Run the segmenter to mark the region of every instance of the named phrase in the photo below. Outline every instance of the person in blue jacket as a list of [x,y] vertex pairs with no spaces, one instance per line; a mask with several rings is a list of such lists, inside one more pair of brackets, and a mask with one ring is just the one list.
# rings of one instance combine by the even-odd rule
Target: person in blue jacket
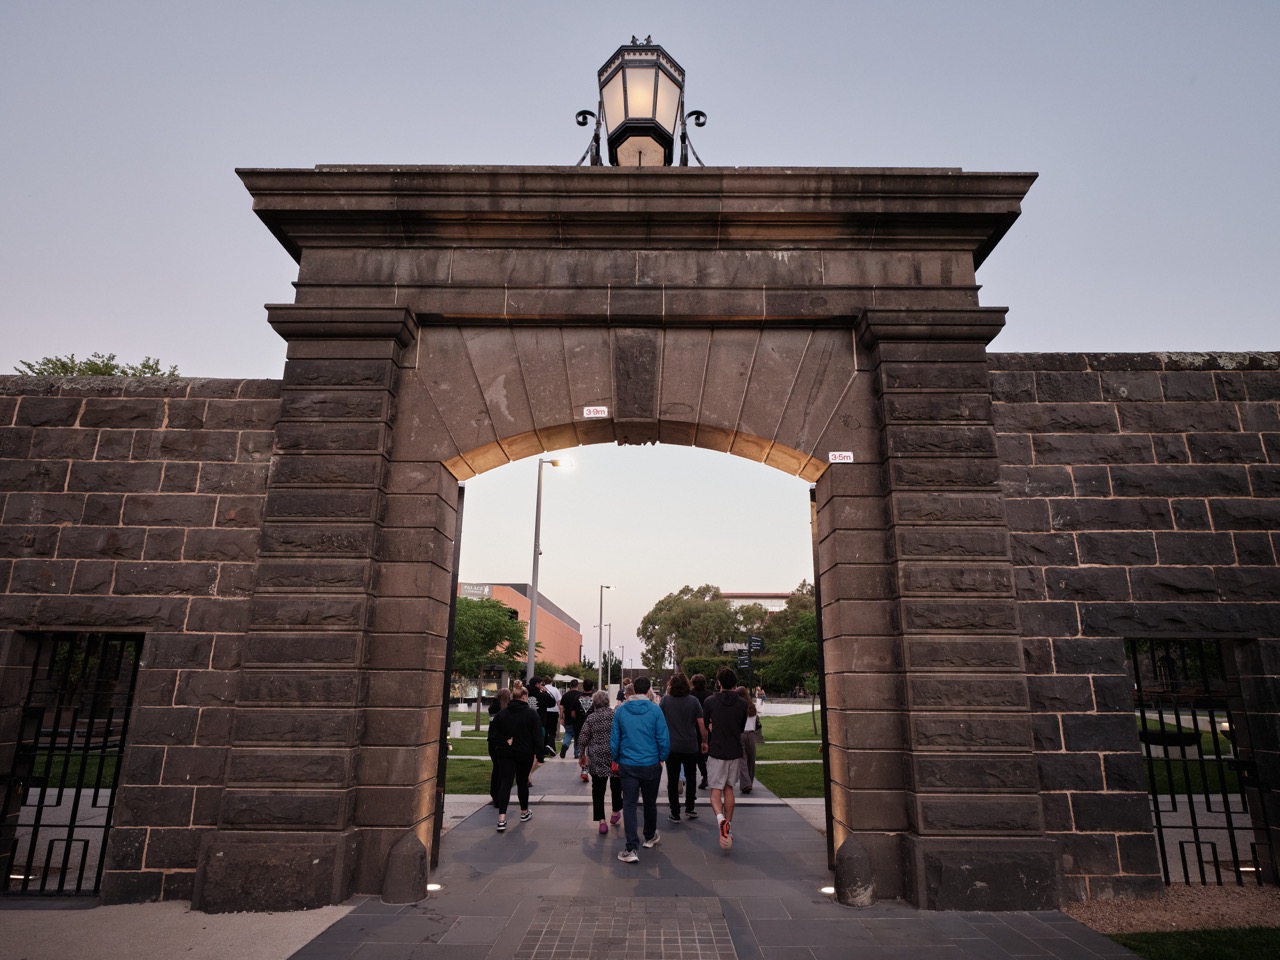
[[637,799],[643,798],[644,832],[644,848],[653,848],[661,842],[657,827],[657,801],[662,765],[669,753],[670,741],[666,719],[659,706],[649,698],[650,680],[646,676],[633,680],[633,693],[615,710],[610,740],[611,752],[618,766],[623,796],[623,813],[626,847],[617,857],[621,862],[638,863],[637,848],[641,845],[637,829]]

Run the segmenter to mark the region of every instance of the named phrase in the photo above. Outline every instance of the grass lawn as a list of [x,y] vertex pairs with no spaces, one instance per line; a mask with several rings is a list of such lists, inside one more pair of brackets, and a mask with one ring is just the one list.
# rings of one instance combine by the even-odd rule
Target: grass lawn
[[492,766],[487,762],[464,760],[448,764],[447,768],[445,790],[446,794],[462,795],[469,794],[489,795]]
[[473,756],[488,757],[487,739],[482,737],[466,737],[462,738],[450,738],[450,755],[455,756]]
[[757,745],[757,760],[821,760],[821,741],[809,741],[801,743],[767,743]]
[[[1225,789],[1228,794],[1239,792],[1238,773],[1227,766],[1231,761],[1225,758],[1220,761],[1215,755],[1215,743],[1220,755],[1229,753],[1232,749],[1229,741],[1216,731],[1200,731],[1198,756],[1194,744],[1185,748],[1186,756],[1184,761],[1182,747],[1168,747],[1168,759],[1159,756],[1144,760],[1143,765],[1149,781],[1153,781],[1157,794],[1185,793],[1218,795]],[[1148,717],[1146,727],[1150,731],[1176,731],[1181,729],[1174,724],[1162,723]],[[1143,729],[1141,718],[1136,718],[1140,733]]]
[[779,797],[807,798],[824,796],[823,767],[821,763],[801,763],[795,764],[760,765],[756,766],[756,777],[762,784]]
[[1234,929],[1116,934],[1110,935],[1112,939],[1148,960],[1273,960],[1280,955],[1280,927],[1250,927]]
[[762,734],[769,740],[821,740],[821,719],[817,724],[818,733],[814,734],[814,719],[810,712],[779,717],[769,716],[764,717],[762,723]]

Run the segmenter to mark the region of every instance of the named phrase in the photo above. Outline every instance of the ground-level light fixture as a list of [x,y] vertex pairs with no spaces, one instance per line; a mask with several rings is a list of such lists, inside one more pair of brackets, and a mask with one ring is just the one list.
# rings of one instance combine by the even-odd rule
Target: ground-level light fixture
[[706,115],[701,111],[684,112],[684,70],[660,45],[653,43],[650,36],[641,41],[633,36],[630,43],[620,47],[598,72],[599,102],[597,111],[580,110],[575,119],[580,126],[587,126],[594,118],[595,130],[591,143],[577,164],[604,165],[601,149],[601,127],[604,127],[608,163],[617,166],[671,166],[676,164],[675,140],[679,138],[679,166],[687,166],[690,150],[699,166],[703,164],[687,137],[687,120],[691,119],[698,128],[706,124]]
[[443,889],[443,885],[439,883],[433,883],[428,883],[426,888],[428,892],[437,892]]

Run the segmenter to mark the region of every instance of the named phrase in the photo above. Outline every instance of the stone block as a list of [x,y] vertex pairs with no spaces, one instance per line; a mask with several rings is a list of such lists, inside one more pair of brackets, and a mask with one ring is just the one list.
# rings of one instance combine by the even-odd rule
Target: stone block
[[1000,469],[1000,486],[1005,496],[1011,498],[1024,498],[1070,496],[1074,491],[1071,472],[1066,466],[1042,466],[1002,465]]
[[1080,610],[1081,632],[1090,636],[1121,636],[1229,638],[1243,636],[1265,636],[1274,629],[1274,612],[1268,604],[1231,602],[1198,603],[1147,602],[1143,603],[1083,603]]
[[357,841],[352,831],[305,832],[294,835],[263,832],[259,838],[220,830],[204,837],[192,899],[193,908],[209,913],[245,911],[282,911],[308,909],[345,901],[351,894],[350,879]]
[[982,711],[1024,710],[1028,706],[1026,679],[1017,676],[977,677],[966,675],[941,676],[926,675],[909,677],[907,683],[908,704],[911,709],[927,711],[957,710]]
[[148,833],[147,829],[115,827],[108,832],[105,856],[107,869],[120,871],[141,869]]
[[265,555],[307,555],[311,554],[332,555],[369,556],[373,551],[375,531],[371,525],[315,524],[283,523],[273,521],[263,525],[261,551]]
[[234,738],[237,745],[272,745],[281,743],[327,745],[353,745],[356,740],[356,712],[351,709],[331,709],[237,709],[234,718]]
[[929,564],[916,562],[899,565],[899,582],[903,594],[928,595],[942,595],[951,594],[1008,597],[1012,586],[1011,570],[1007,565],[975,563],[961,564]]
[[1081,674],[1126,675],[1126,657],[1123,641],[1118,639],[1100,639],[1071,638],[1054,640],[1053,651],[1057,671],[1062,674]]
[[1048,599],[1070,601],[1094,599],[1105,600],[1129,600],[1129,583],[1125,569],[1106,567],[1071,567],[1048,567],[1044,572]]
[[1193,463],[1215,463],[1228,464],[1251,463],[1264,463],[1267,459],[1259,434],[1194,433],[1187,436],[1188,452]]
[[1051,530],[1050,504],[1058,502],[1039,499],[1011,499],[1006,502],[1009,529],[1014,532],[1047,532]]
[[286,786],[292,784],[305,784],[344,788],[349,785],[352,758],[349,751],[290,748],[286,751],[254,750],[239,749],[232,751],[228,764],[227,784],[234,786]]
[[187,786],[123,786],[117,792],[112,826],[141,827],[186,827],[190,825],[193,790]]
[[180,527],[165,527],[148,529],[142,560],[149,561],[175,562],[181,559],[185,545],[186,530]]
[[218,785],[222,783],[226,752],[223,748],[207,746],[180,747],[171,746],[165,752],[162,783],[170,785],[196,786],[205,785]]
[[1185,433],[1189,425],[1194,425],[1197,431],[1233,432],[1240,428],[1234,407],[1228,404],[1192,402],[1173,403],[1148,403],[1120,404],[1118,408],[1122,430],[1128,433]]
[[164,400],[145,398],[117,399],[89,397],[84,400],[84,405],[78,424],[83,427],[127,429],[152,429],[162,426],[165,411]]
[[1042,834],[1044,829],[1038,796],[972,795],[952,796],[921,794],[915,797],[915,823],[921,836],[936,835],[951,836],[973,834],[1002,836],[1035,835]]
[[1253,401],[1271,401],[1280,400],[1280,373],[1273,371],[1251,371],[1244,377],[1248,400]]
[[1030,676],[1027,681],[1031,708],[1037,712],[1068,713],[1091,712],[1094,708],[1093,690],[1089,678],[1080,676],[1046,676]]
[[1041,787],[1048,791],[1101,791],[1105,789],[1101,756],[1095,753],[1040,753],[1035,756]]
[[260,594],[253,598],[250,616],[252,623],[258,627],[301,628],[310,630],[318,628],[348,629],[362,624],[366,600],[361,596],[279,596]]
[[383,423],[284,422],[276,429],[276,443],[279,450],[286,453],[344,451],[358,452],[365,451],[379,451],[387,445],[386,429]]
[[1010,538],[1011,555],[1014,564],[1024,566],[1053,566],[1074,565],[1077,561],[1076,538],[1069,534],[1014,533]]
[[1276,563],[1278,551],[1273,549],[1271,535],[1264,533],[1249,533],[1240,532],[1232,534],[1237,559],[1241,565],[1270,565]]
[[904,559],[961,558],[1004,558],[1008,556],[1008,536],[1003,530],[979,528],[907,528],[898,528],[895,534],[898,556]]
[[1116,837],[1121,871],[1128,874],[1161,874],[1160,860],[1154,836],[1148,833],[1135,833],[1133,834],[1121,834]]
[[127,870],[104,870],[99,894],[104,904],[143,903],[161,900],[164,874],[153,871],[147,872]]
[[1049,714],[1037,714],[1032,717],[1033,741],[1034,748],[1037,752],[1054,751],[1061,751],[1063,744],[1061,730],[1060,716],[1054,712]]
[[74,427],[81,411],[82,399],[70,397],[24,396],[20,400],[13,423],[20,427]]
[[1019,617],[1022,636],[1027,637],[1071,637],[1080,633],[1077,606],[1076,602],[1024,602],[1019,605]]
[[992,418],[991,396],[982,393],[936,394],[891,394],[886,396],[883,407],[886,421],[890,423],[916,423],[976,421],[982,423],[990,423]]
[[981,639],[917,637],[904,638],[906,666],[912,671],[929,670],[947,670],[954,671],[974,669],[1020,671],[1024,665],[1019,642],[1011,638],[985,638]]
[[[31,458],[43,460],[49,459],[89,460],[93,458],[98,443],[98,431],[84,428],[70,428],[48,427],[36,429],[30,433],[31,438],[29,454]],[[0,440],[0,455],[3,455],[3,442]]]
[[9,583],[9,593],[31,593],[64,594],[69,592],[74,574],[75,564],[72,560],[21,559],[14,562]]
[[911,522],[944,522],[999,523],[1004,519],[1003,501],[997,492],[982,494],[959,495],[955,494],[893,493],[890,498],[895,521],[900,523]]
[[380,456],[370,454],[330,455],[296,455],[282,454],[275,464],[274,483],[279,486],[302,485],[313,487],[326,485],[347,486],[377,486],[386,466]]
[[83,514],[85,497],[83,493],[26,493],[10,492],[4,501],[3,523],[7,525],[78,524]]
[[1100,714],[1081,713],[1062,715],[1062,725],[1065,749],[1075,752],[1132,752],[1136,749],[1137,729],[1132,715]]
[[1248,469],[1242,466],[1179,465],[1153,465],[1149,466],[1117,466],[1111,468],[1112,489],[1117,497],[1197,497],[1248,496],[1250,489]]
[[893,391],[929,390],[967,392],[985,392],[988,388],[986,371],[980,365],[971,363],[932,363],[908,362],[882,362],[878,365],[877,372],[886,393]]
[[212,527],[218,498],[212,496],[167,494],[131,494],[126,496],[123,511],[123,523],[127,526],[147,526]]
[[67,487],[68,463],[64,461],[26,460],[0,460],[0,489],[8,491],[28,491],[59,492],[65,489],[84,489],[76,486]]
[[1057,402],[1092,402],[1103,400],[1098,373],[1088,372],[1041,370],[1035,373],[1036,398],[1040,403]]
[[1219,498],[1210,501],[1210,510],[1216,530],[1267,530],[1274,531],[1280,528],[1280,499],[1238,499]]
[[1134,402],[1143,401],[1159,401],[1164,397],[1160,374],[1154,371],[1125,371],[1123,372],[1103,372],[1100,377],[1103,399],[1110,401]]
[[35,431],[30,427],[0,427],[0,457],[22,459],[30,455],[32,447],[32,439]]
[[1075,793],[1071,795],[1071,802],[1076,829],[1083,832],[1102,831],[1133,833],[1143,833],[1151,831],[1151,816],[1149,806],[1149,798],[1145,792],[1125,793]]
[[1230,533],[1184,532],[1156,532],[1155,539],[1159,564],[1179,566],[1199,564],[1218,566],[1235,564],[1235,546]]
[[1154,533],[1149,531],[1136,532],[1081,532],[1075,538],[1080,563],[1089,564],[1125,566],[1155,565],[1157,559]]
[[908,884],[912,901],[918,908],[932,910],[998,911],[1013,910],[1053,910],[1060,905],[1059,857],[1052,841],[1041,839],[995,839],[987,837],[964,840],[929,837],[908,837],[906,841]]
[[99,561],[85,560],[77,563],[71,587],[71,592],[77,594],[106,594],[110,592],[115,566],[112,561]]
[[311,671],[289,670],[246,670],[241,677],[240,702],[248,704],[274,704],[295,703],[312,707],[324,705],[353,706],[357,702],[361,679],[355,671],[339,670]]
[[349,821],[351,796],[348,790],[269,790],[229,788],[224,792],[221,804],[219,826],[230,829],[257,829],[340,830]]
[[1017,609],[1012,599],[994,598],[948,601],[930,599],[908,598],[901,602],[901,617],[904,630],[916,632],[945,633],[1016,633],[1018,629]]
[[181,705],[205,707],[232,706],[236,703],[236,693],[240,678],[239,672],[234,670],[184,670],[180,671],[175,691],[175,705]]
[[996,457],[1001,465],[1028,465],[1033,463],[1035,459],[1031,438],[1027,435],[1002,433],[996,436]]
[[911,789],[920,792],[966,793],[973,792],[1011,793],[1036,792],[1038,784],[1035,764],[1030,757],[1008,757],[999,755],[983,758],[973,756],[951,757],[912,756],[910,760]]
[[1144,530],[1171,529],[1173,525],[1171,511],[1167,500],[1152,499],[1064,500],[1049,501],[1051,529],[1060,531],[1133,529]]
[[938,489],[961,489],[965,488],[988,489],[998,481],[1000,464],[994,457],[970,460],[924,459],[896,459],[889,462],[889,474],[891,487],[895,489],[914,487],[924,487]]
[[[1212,600],[1218,598],[1218,586],[1214,570],[1209,567],[1141,567],[1130,569],[1129,574],[1133,592],[1133,599],[1138,601],[1185,600]],[[1088,599],[1109,599],[1124,600],[1124,596],[1094,597]]]
[[1134,792],[1145,792],[1148,788],[1144,761],[1139,753],[1113,753],[1102,755],[1105,781],[1105,789],[1109,791]]
[[374,519],[378,504],[377,492],[368,490],[350,491],[305,491],[275,488],[268,495],[266,508],[267,514],[273,521],[285,521],[299,519],[369,520]]
[[145,594],[150,595],[197,595],[210,593],[218,575],[218,566],[210,563],[153,563],[121,562],[116,565],[115,581],[113,591],[117,595]]
[[1036,464],[1122,464],[1151,463],[1154,458],[1150,439],[1144,436],[1128,434],[1042,434],[1030,438]]
[[350,387],[387,389],[392,386],[395,370],[394,364],[386,360],[376,359],[354,359],[340,360],[318,359],[291,359],[286,364],[283,381],[282,397],[286,403],[296,387],[309,388]]
[[1026,716],[968,716],[947,713],[936,715],[912,715],[908,721],[910,738],[913,749],[929,751],[953,751],[969,753],[1000,752],[1020,752],[1029,750],[1031,746],[1030,727]]

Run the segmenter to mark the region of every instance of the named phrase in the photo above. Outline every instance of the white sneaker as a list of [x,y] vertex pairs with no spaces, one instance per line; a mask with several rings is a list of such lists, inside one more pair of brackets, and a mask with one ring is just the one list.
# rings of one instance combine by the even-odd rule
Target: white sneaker
[[642,845],[645,848],[650,849],[659,845],[661,841],[660,832],[656,831],[653,837],[644,841]]
[[640,861],[637,854],[633,849],[626,849],[619,853],[617,859],[620,861],[627,863],[636,863]]

